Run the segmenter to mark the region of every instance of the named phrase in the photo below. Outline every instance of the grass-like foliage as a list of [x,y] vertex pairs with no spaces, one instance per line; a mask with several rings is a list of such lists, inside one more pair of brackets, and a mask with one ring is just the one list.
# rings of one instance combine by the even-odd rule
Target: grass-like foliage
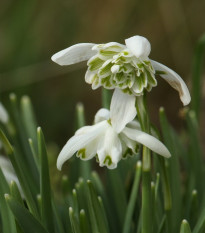
[[[117,169],[111,170],[100,168],[96,170],[95,161],[82,161],[76,158],[71,159],[64,171],[60,173],[55,169],[50,170],[49,155],[42,130],[37,124],[30,99],[24,96],[19,100],[15,95],[11,93],[9,111],[10,119],[7,124],[1,124],[0,139],[3,146],[2,151],[10,160],[18,178],[20,186],[14,181],[8,183],[5,175],[0,168],[0,232],[7,233],[124,233],[138,233],[145,232],[142,228],[142,181],[141,149],[138,154],[120,162]],[[202,57],[205,41],[203,36],[196,48],[194,60],[192,108],[183,110],[185,126],[183,131],[179,133],[171,126],[163,108],[160,109],[159,114],[161,129],[161,134],[154,128],[155,134],[162,139],[172,155],[169,160],[152,153],[151,184],[151,193],[145,194],[151,197],[150,206],[147,207],[148,221],[151,225],[147,228],[150,232],[145,233],[205,233],[205,184],[203,180],[205,176],[205,164],[200,143],[198,121],[200,110],[200,85]],[[83,105],[77,105],[77,118],[78,127],[85,125]],[[109,94],[106,90],[103,94],[103,107],[109,106]],[[61,176],[56,187],[53,180],[56,176]]]

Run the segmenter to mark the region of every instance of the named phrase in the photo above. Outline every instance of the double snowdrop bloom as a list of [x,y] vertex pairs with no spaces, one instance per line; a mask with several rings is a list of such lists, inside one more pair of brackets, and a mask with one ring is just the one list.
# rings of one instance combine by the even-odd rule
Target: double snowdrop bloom
[[101,86],[107,89],[112,89],[116,88],[120,89],[125,93],[136,96],[139,96],[143,94],[145,90],[150,91],[153,87],[157,85],[157,81],[155,75],[158,74],[174,88],[179,92],[180,98],[184,105],[190,104],[190,95],[187,86],[178,74],[164,65],[152,60],[148,57],[151,50],[151,46],[148,40],[141,36],[134,36],[125,40],[125,45],[114,42],[104,44],[82,43],[77,44],[59,52],[52,56],[52,60],[60,65],[69,65],[88,60],[88,69],[85,76],[85,81],[93,86],[91,87],[95,89]]
[[94,125],[92,126],[85,126],[76,131],[75,135],[68,141],[61,151],[57,160],[57,167],[60,171],[63,163],[73,156],[77,151],[77,156],[84,160],[89,160],[96,156],[100,166],[106,166],[110,169],[116,168],[118,163],[121,159],[133,154],[136,153],[139,143],[144,145],[153,151],[167,158],[171,156],[167,148],[156,138],[146,133],[141,131],[139,123],[137,121],[133,120],[136,115],[135,100],[132,96],[125,94],[118,89],[117,88],[114,92],[111,103],[110,112],[106,109],[100,109],[95,116]]

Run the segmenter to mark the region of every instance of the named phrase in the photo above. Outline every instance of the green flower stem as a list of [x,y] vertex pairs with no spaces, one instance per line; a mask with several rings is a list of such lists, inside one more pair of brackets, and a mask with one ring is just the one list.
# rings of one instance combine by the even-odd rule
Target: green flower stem
[[[77,127],[80,128],[84,126],[85,126],[85,118],[84,107],[82,103],[78,103],[76,106],[77,123]],[[86,179],[88,179],[90,177],[91,169],[91,162],[89,161],[79,161],[80,175]]]
[[141,161],[138,161],[137,165],[136,166],[136,171],[134,181],[132,188],[131,194],[127,208],[126,213],[125,220],[123,228],[123,233],[129,233],[130,231],[132,218],[137,199],[137,195],[139,187],[140,180],[141,174],[141,170],[142,166]]
[[[152,231],[153,223],[151,213],[152,206],[151,185],[151,171],[150,173],[151,168],[151,164],[150,151],[147,147],[143,146],[142,163],[142,233],[151,233]],[[146,95],[137,98],[136,103],[136,107],[139,120],[141,127],[144,132],[149,133],[150,129],[150,123],[147,109],[146,100]]]
[[149,169],[148,168],[150,161],[150,151],[148,148],[144,147],[143,148],[143,162],[144,166],[142,166],[142,233],[151,233],[152,231],[152,219],[151,212],[152,206],[151,187],[151,174]]

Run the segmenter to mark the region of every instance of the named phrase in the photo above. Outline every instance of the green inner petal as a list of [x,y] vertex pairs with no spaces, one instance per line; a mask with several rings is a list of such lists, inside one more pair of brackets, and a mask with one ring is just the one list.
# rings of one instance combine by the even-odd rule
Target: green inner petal
[[94,59],[90,60],[88,64],[89,68],[90,71],[94,71],[98,69],[102,66],[105,61],[99,58],[100,57],[95,57]]
[[99,71],[99,75],[103,76],[106,75],[106,74],[111,72],[111,68],[113,64],[110,62],[108,64],[103,67],[101,67]]

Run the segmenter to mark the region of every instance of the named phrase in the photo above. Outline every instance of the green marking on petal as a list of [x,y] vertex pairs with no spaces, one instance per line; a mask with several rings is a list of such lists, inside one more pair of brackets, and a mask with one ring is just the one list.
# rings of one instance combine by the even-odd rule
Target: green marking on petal
[[105,61],[99,58],[100,57],[94,57],[96,58],[91,58],[88,62],[89,69],[90,71],[94,71],[98,69],[102,66]]
[[112,124],[111,123],[111,119],[107,120],[107,121],[111,126]]
[[113,86],[110,79],[111,79],[111,76],[108,76],[104,78],[101,78],[101,84],[106,88],[112,88]]
[[146,69],[145,70],[147,77],[148,83],[153,86],[156,86],[157,84],[157,82],[155,78],[154,74]]
[[81,157],[79,158],[84,159],[86,158],[86,152],[85,154],[86,150],[87,149],[83,148],[81,149],[77,152],[77,157]]
[[110,51],[107,49],[105,50],[101,50],[100,49],[99,54],[106,57],[112,57],[118,53],[119,52],[114,51]]
[[156,70],[156,73],[154,74],[159,75],[166,75],[168,73],[164,71]]
[[125,82],[125,76],[123,72],[121,72],[114,75],[114,80],[119,84],[123,82]]
[[123,93],[125,93],[131,95],[133,94],[131,90],[128,88],[124,88],[126,89],[121,89]]
[[122,158],[125,159],[129,156],[132,156],[133,155],[133,151],[129,148],[127,148],[127,149],[123,155]]
[[99,70],[99,75],[102,76],[103,76],[111,72],[111,67],[114,65],[110,62],[108,63],[103,67],[102,66]]
[[106,161],[109,167],[112,163],[112,160],[110,155],[107,155],[105,158],[104,162],[102,163],[106,164]]
[[95,157],[96,157],[96,162],[100,163],[99,162],[99,157],[97,153]]

